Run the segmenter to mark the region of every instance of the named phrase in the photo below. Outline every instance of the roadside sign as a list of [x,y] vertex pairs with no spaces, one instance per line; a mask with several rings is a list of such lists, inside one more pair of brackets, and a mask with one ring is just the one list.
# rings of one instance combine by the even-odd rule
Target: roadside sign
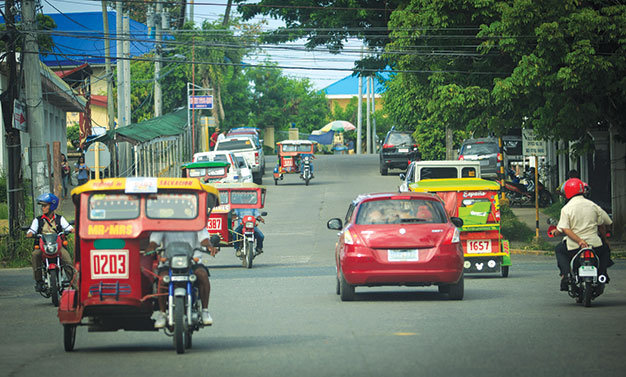
[[523,155],[530,156],[546,156],[546,141],[536,139],[532,129],[522,129],[522,151]]
[[85,154],[85,163],[90,169],[95,170],[95,164],[96,146],[98,147],[99,157],[99,170],[103,170],[110,165],[111,160],[111,156],[107,146],[103,143],[99,142],[95,142],[90,145]]
[[23,132],[27,132],[27,126],[25,114],[25,105],[18,100],[14,100],[14,111],[13,128],[17,129]]
[[188,102],[189,104],[189,109],[212,109],[213,107],[213,96],[211,95],[202,95],[200,96],[189,96]]

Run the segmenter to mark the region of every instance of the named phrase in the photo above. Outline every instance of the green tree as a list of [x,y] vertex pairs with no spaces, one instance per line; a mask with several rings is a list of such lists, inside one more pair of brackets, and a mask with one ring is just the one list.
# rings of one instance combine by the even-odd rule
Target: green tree
[[[41,56],[46,56],[48,52],[51,52],[54,44],[51,35],[44,32],[37,33],[37,40]],[[36,24],[36,29],[42,31],[47,31],[56,29],[57,25],[51,17],[43,14],[38,14],[35,16]],[[19,32],[24,30],[22,23],[16,21],[16,27],[18,31],[17,39],[14,43],[17,52],[21,51],[23,44],[23,40],[24,34]],[[7,48],[4,36],[0,42],[0,51],[7,51]],[[0,35],[6,30],[6,25],[4,22],[0,24]]]

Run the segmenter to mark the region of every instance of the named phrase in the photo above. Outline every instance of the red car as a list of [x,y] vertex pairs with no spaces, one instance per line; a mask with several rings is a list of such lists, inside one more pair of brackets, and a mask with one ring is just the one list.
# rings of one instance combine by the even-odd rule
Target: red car
[[336,248],[337,284],[336,292],[343,302],[354,300],[355,286],[424,286],[437,285],[440,293],[447,293],[450,299],[462,300],[464,292],[463,267],[464,262],[459,229],[464,224],[460,218],[449,218],[440,199],[430,193],[382,193],[362,195],[358,197],[351,203],[345,218],[345,226],[339,218],[330,219],[327,224],[328,229],[341,230]]

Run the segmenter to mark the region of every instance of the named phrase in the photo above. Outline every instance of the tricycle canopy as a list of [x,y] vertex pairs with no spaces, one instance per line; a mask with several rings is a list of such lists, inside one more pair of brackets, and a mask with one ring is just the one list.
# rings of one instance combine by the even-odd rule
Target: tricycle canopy
[[201,161],[197,162],[191,162],[181,165],[182,173],[183,177],[194,178],[199,178],[204,180],[204,182],[216,182],[227,177],[231,165],[229,163],[221,161]]

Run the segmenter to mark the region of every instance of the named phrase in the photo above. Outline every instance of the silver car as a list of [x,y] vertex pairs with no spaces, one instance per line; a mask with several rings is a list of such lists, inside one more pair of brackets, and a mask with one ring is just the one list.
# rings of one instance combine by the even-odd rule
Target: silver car
[[500,171],[500,167],[503,162],[503,157],[499,147],[498,139],[494,138],[477,138],[473,139],[468,139],[464,141],[459,151],[459,160],[476,161],[476,160],[480,162],[480,170],[483,178],[497,178]]

